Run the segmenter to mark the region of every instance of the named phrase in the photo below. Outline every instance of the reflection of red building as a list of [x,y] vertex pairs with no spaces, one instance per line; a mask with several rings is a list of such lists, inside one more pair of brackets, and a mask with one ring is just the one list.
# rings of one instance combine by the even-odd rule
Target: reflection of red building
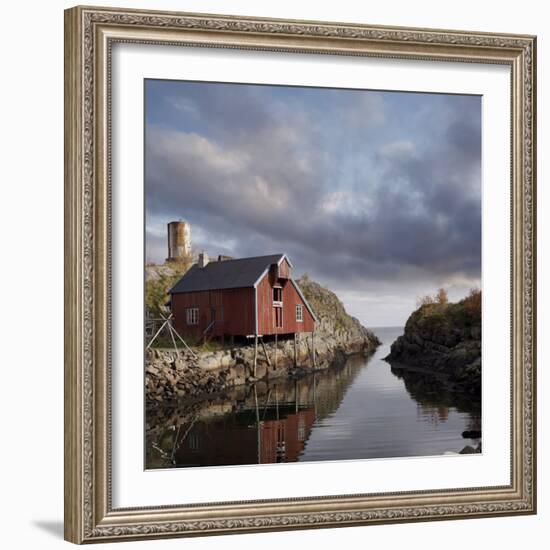
[[198,421],[178,446],[175,457],[178,466],[202,466],[292,462],[297,461],[305,445],[315,419],[314,409],[303,409],[296,412],[288,413],[278,419],[269,418],[257,424],[255,411],[249,411],[229,418],[223,417],[202,422]]
[[266,421],[261,424],[260,433],[261,448],[260,455],[260,463],[291,462],[296,462],[299,456],[304,449],[306,441],[315,420],[315,413],[313,409],[305,409],[292,414],[281,420],[270,420]]

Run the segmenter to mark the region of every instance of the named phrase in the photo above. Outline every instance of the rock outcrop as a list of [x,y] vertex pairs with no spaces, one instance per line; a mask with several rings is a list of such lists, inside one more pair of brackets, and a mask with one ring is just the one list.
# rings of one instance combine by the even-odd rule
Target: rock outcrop
[[263,379],[267,380],[295,375],[298,376],[309,371],[325,369],[332,365],[344,363],[348,354],[365,350],[358,346],[346,347],[338,345],[334,342],[316,344],[314,365],[311,350],[311,340],[302,336],[297,345],[297,367],[294,361],[294,344],[292,340],[266,343],[265,350],[259,345],[255,374],[253,369],[254,359],[254,348],[250,346],[242,346],[229,349],[210,352],[196,352],[195,356],[188,352],[165,349],[147,349],[145,375],[147,401],[162,402],[168,399],[202,397],[206,394],[215,394],[248,383]]
[[315,311],[319,321],[316,326],[315,333],[321,341],[326,342],[330,347],[331,343],[347,346],[356,346],[372,352],[381,343],[373,332],[361,325],[360,321],[347,313],[342,302],[338,298],[336,294],[310,279],[306,274],[296,281],[305,297]]
[[480,306],[481,298],[479,293],[472,293],[469,297],[457,303],[430,303],[422,305],[409,317],[403,334],[391,346],[391,352],[385,359],[394,366],[401,368],[417,369],[442,375],[454,389],[475,396],[480,396],[481,390],[481,311]]

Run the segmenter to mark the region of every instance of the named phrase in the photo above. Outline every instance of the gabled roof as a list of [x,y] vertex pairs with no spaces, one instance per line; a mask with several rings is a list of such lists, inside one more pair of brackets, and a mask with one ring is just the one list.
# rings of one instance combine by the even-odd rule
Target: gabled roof
[[170,294],[200,291],[236,288],[254,287],[258,280],[262,277],[272,264],[279,264],[284,258],[290,263],[284,254],[269,255],[221,261],[213,261],[201,268],[195,263],[170,290]]

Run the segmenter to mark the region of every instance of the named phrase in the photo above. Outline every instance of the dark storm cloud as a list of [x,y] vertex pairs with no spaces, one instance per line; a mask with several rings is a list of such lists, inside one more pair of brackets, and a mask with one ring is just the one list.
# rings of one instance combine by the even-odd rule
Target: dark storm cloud
[[298,271],[307,271],[321,280],[350,288],[415,279],[433,284],[455,278],[479,280],[481,255],[480,145],[480,98],[423,94],[357,92],[204,84],[171,83],[165,87],[159,84],[149,90],[146,136],[146,204],[148,220],[148,258],[163,261],[158,253],[165,222],[182,217],[191,222],[195,248],[204,247],[212,254],[225,253],[242,256],[285,251],[292,257]]

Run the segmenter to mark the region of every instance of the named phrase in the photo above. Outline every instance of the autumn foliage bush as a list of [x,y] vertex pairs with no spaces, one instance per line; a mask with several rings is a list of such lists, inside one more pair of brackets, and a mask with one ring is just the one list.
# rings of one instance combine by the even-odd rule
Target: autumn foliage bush
[[417,300],[417,306],[419,307],[432,304],[442,304],[444,305],[448,303],[448,293],[444,288],[440,288],[434,296],[430,295],[426,295],[421,297]]
[[476,288],[471,289],[469,294],[464,300],[464,305],[465,309],[471,317],[477,319],[481,319],[481,309],[482,305],[481,296],[481,290]]
[[473,287],[465,298],[454,304],[450,303],[448,297],[448,293],[444,288],[440,288],[434,295],[426,295],[419,298],[417,302],[417,307],[422,311],[422,315],[434,317],[444,315],[456,317],[457,321],[460,317],[462,323],[469,325],[479,324],[481,320],[481,290]]

